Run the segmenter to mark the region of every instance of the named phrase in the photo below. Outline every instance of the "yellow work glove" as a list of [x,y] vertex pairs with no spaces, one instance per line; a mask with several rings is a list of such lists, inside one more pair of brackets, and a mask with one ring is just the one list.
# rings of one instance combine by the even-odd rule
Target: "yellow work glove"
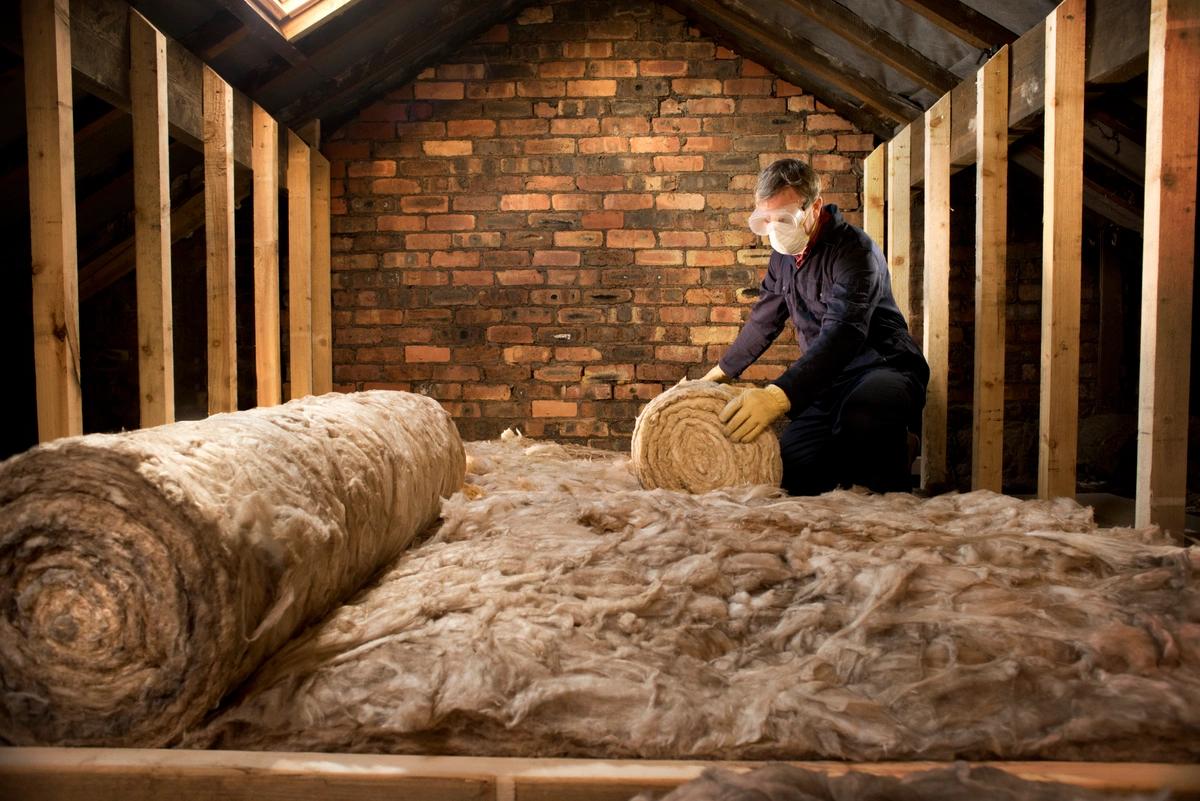
[[790,401],[782,389],[773,384],[762,388],[754,388],[746,390],[726,404],[719,415],[719,419],[724,425],[726,435],[735,443],[745,443],[752,442],[771,424],[790,409]]
[[[710,381],[718,383],[727,383],[730,379],[719,366],[714,366],[699,380],[706,381]],[[690,381],[685,375],[676,386],[685,384]]]

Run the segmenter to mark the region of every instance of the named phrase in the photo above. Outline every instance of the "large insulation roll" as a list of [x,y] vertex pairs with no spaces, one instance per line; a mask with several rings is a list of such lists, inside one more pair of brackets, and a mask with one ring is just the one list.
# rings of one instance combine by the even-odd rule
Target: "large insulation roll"
[[49,442],[0,464],[0,737],[12,744],[159,746],[170,744],[302,626],[313,623],[395,557],[438,515],[441,498],[461,488],[465,470],[464,448],[451,418],[434,400],[406,393],[374,391],[306,398],[285,404],[115,435],[90,435]]
[[718,416],[726,404],[741,391],[735,388],[710,382],[696,381],[676,386],[653,399],[638,417],[632,439],[631,456],[634,472],[645,489],[661,488],[701,493],[720,488],[751,484],[779,484],[782,477],[782,465],[778,440],[773,431],[765,431],[751,443],[734,443],[726,435]]

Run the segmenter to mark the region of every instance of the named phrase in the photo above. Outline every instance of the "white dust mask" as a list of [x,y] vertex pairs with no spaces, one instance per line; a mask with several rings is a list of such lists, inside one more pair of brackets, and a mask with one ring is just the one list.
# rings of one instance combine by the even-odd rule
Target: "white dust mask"
[[786,222],[772,222],[768,228],[768,238],[773,249],[783,255],[795,255],[801,253],[807,245],[810,235],[804,231],[803,217],[794,224],[790,224]]

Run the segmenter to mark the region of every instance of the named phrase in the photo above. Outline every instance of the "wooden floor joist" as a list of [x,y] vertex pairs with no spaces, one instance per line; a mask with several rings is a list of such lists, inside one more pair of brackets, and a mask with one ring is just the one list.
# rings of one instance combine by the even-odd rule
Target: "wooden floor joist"
[[21,9],[27,128],[33,299],[34,354],[39,440],[44,441],[82,433],[82,415],[79,328],[70,11],[68,0],[23,0]]
[[1047,19],[1045,57],[1046,93],[1042,292],[1041,378],[1038,480],[1038,494],[1040,498],[1075,497],[1079,402],[1079,362],[1082,232],[1085,0],[1064,0]]
[[912,256],[911,245],[911,182],[910,178],[912,137],[913,125],[904,127],[887,145],[888,164],[887,191],[887,221],[886,244],[893,295],[900,310],[911,328],[913,324],[910,289]]
[[1181,535],[1185,521],[1191,344],[1198,140],[1197,120],[1200,108],[1200,5],[1193,0],[1153,0],[1148,70],[1145,211],[1145,234],[1143,242],[1142,321],[1140,368],[1137,485],[1135,503],[1135,523],[1139,526],[1154,524]]
[[332,344],[331,231],[330,204],[330,163],[315,147],[311,152],[312,278],[312,358],[313,364],[312,393],[321,394],[333,391]]
[[[124,749],[11,748],[0,754],[0,790],[25,801],[154,801],[165,798],[198,801],[219,797],[225,801],[271,801],[313,796],[358,801],[410,798],[426,801],[559,801],[625,801],[644,789],[662,792],[691,780],[712,766],[746,771],[767,763],[694,761],[541,759]],[[1041,762],[978,762],[1030,781],[1052,781],[1097,790],[1144,792],[1168,789],[1179,799],[1200,798],[1200,766],[1146,763]],[[876,763],[792,762],[796,766],[833,776],[853,770],[884,776],[906,776],[951,765],[933,762]]]
[[253,192],[253,255],[256,382],[257,402],[259,406],[277,405],[282,399],[279,262],[279,125],[269,114],[256,104],[253,108],[252,134]]
[[233,150],[232,89],[222,78],[206,66],[204,70],[204,148],[208,326],[208,414],[237,410],[237,376]]
[[885,178],[887,169],[886,154],[886,146],[881,144],[863,161],[863,192],[862,205],[864,224],[863,229],[881,249],[885,250]]
[[975,247],[975,328],[972,469],[971,489],[988,489],[1000,493],[1003,467],[1006,266],[1007,242],[1007,182],[1009,49],[1005,45],[988,61],[977,75],[977,141]]
[[288,254],[289,385],[291,398],[302,397],[313,393],[312,320],[312,256],[311,147],[290,129],[287,134]]
[[174,422],[174,368],[171,253],[171,214],[167,91],[166,38],[136,11],[130,11],[130,94],[133,130],[136,290],[137,294],[140,424],[145,427]]
[[923,350],[930,367],[930,377],[924,411],[922,436],[921,485],[926,488],[936,488],[946,483],[947,474],[949,354],[950,196],[950,97],[942,96],[926,113],[924,130],[925,174],[923,303]]

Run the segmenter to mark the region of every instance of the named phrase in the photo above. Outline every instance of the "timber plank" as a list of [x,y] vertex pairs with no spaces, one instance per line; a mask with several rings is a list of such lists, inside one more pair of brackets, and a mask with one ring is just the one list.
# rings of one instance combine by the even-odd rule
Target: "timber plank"
[[232,90],[211,68],[204,67],[204,132],[205,210],[208,324],[208,414],[237,411],[236,295],[235,285],[234,178],[232,147]]
[[972,489],[1002,490],[1004,413],[1005,320],[1007,233],[1007,182],[1009,50],[1007,46],[1000,49],[978,73],[977,151],[979,155],[976,168],[974,401],[973,406]]
[[67,0],[22,0],[21,13],[24,62],[30,208],[35,379],[40,442],[82,433],[82,418],[78,294],[70,12]]
[[[351,801],[409,798],[462,801],[469,799],[537,801],[568,798],[578,801],[627,798],[639,790],[665,790],[688,781],[712,766],[745,771],[768,763],[703,761],[498,758],[125,749],[12,748],[0,751],[0,790],[28,801],[158,801],[164,797],[185,801],[218,798],[228,801],[269,801],[314,796]],[[968,763],[993,767],[1027,780],[1060,782],[1096,790],[1140,792],[1168,789],[1179,799],[1200,798],[1200,765],[1142,763],[1096,763],[1035,761]],[[835,777],[852,770],[879,775],[900,776],[946,767],[952,763],[923,761],[882,763],[798,762],[788,763]]]
[[312,326],[313,394],[321,394],[333,391],[332,342],[332,325],[330,167],[328,160],[315,147],[311,153],[312,243]]
[[935,490],[946,483],[947,473],[949,345],[950,206],[950,97],[946,94],[926,112],[924,144],[925,156],[924,271],[923,351],[931,369],[923,420],[921,474],[922,487]]
[[1138,454],[1135,506],[1135,526],[1156,525],[1182,536],[1185,521],[1193,285],[1195,234],[1198,128],[1200,103],[1200,5],[1194,0],[1153,0],[1150,27],[1147,120],[1145,210],[1145,236],[1143,242],[1142,318],[1139,397]]
[[887,166],[886,161],[886,146],[881,144],[863,161],[863,195],[862,206],[864,218],[864,230],[883,251],[885,245],[886,226],[885,221],[885,191]]
[[888,143],[887,214],[887,226],[886,243],[893,295],[902,314],[911,327],[912,323],[911,296],[910,286],[912,257],[911,236],[911,184],[910,175],[913,125],[906,126]]
[[130,88],[133,134],[135,233],[135,256],[139,373],[140,425],[146,427],[174,422],[174,364],[172,307],[171,218],[166,50],[166,38],[136,11],[129,14],[131,59]]
[[1039,439],[1038,496],[1042,498],[1075,497],[1079,401],[1079,358],[1082,248],[1085,0],[1066,0],[1047,18],[1045,57],[1045,142],[1042,295],[1041,376]]
[[256,104],[253,108],[253,260],[256,378],[256,396],[258,406],[276,405],[282,401],[279,264],[279,128],[277,122]]
[[288,154],[287,171],[288,215],[289,374],[290,398],[297,398],[312,394],[313,361],[312,324],[312,241],[311,148],[291,130],[286,133]]

